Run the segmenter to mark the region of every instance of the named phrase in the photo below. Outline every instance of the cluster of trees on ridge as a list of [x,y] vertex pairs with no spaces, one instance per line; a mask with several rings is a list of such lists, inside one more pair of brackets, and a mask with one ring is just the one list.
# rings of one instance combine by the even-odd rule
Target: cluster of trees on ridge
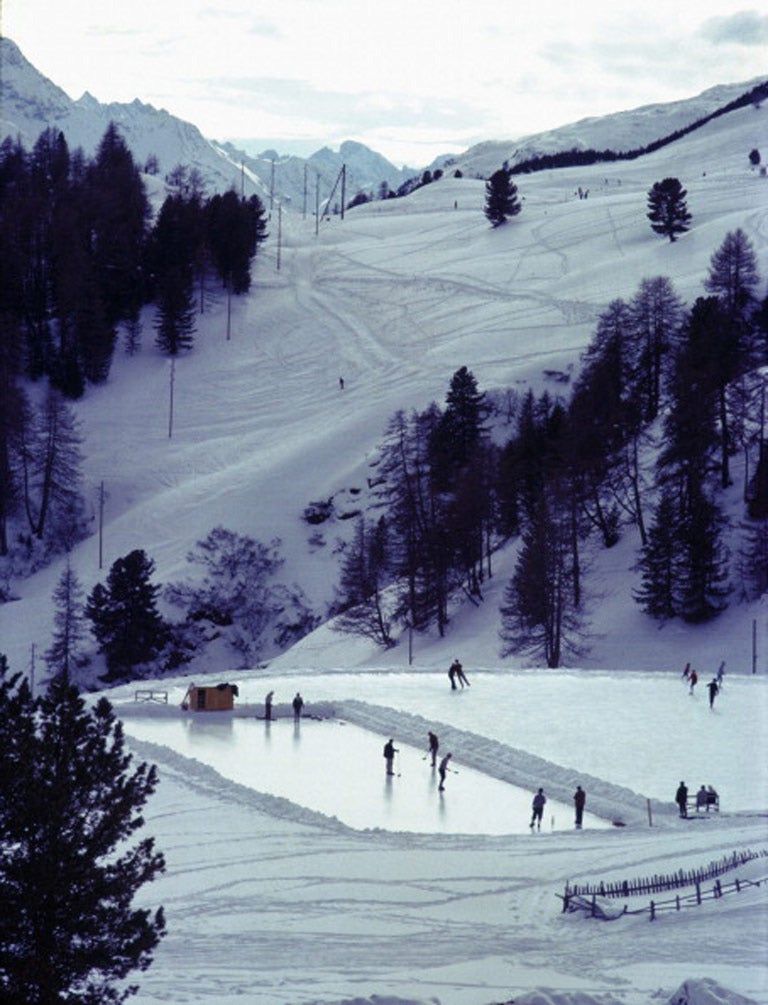
[[[516,434],[499,446],[487,422],[491,410],[466,367],[454,373],[444,410],[434,403],[422,412],[398,412],[389,423],[376,468],[372,514],[361,516],[354,539],[343,557],[336,627],[392,646],[395,626],[446,632],[450,600],[461,594],[479,603],[495,548],[518,536],[520,555],[501,610],[502,655],[525,652],[553,667],[579,650],[590,608],[584,586],[585,548],[593,536],[605,547],[615,546],[625,525],[634,524],[640,539],[638,604],[652,617],[698,623],[713,618],[726,607],[731,567],[725,547],[721,493],[731,482],[731,456],[740,448],[745,456],[744,496],[749,505],[736,566],[743,598],[756,598],[768,589],[768,456],[764,436],[765,377],[757,369],[768,362],[768,301],[757,299],[759,280],[754,251],[746,235],[737,229],[712,256],[703,296],[687,311],[666,277],[644,280],[632,301],[614,300],[602,314],[569,403],[529,392],[519,403]],[[647,472],[649,455],[657,457],[651,479]]]
[[234,294],[246,292],[250,285],[250,264],[266,235],[264,210],[257,196],[244,200],[231,191],[207,200],[199,188],[188,185],[170,193],[154,219],[142,176],[114,122],[109,125],[91,161],[78,149],[71,153],[62,133],[50,128],[41,134],[30,153],[9,137],[0,146],[0,297],[4,366],[35,381],[44,375],[70,399],[81,396],[87,383],[104,382],[109,372],[120,326],[124,329],[129,353],[139,348],[142,307],[154,303],[157,345],[172,356],[191,346],[197,290],[214,279]]
[[[30,151],[9,137],[0,146],[0,557],[9,555],[9,523],[21,511],[27,528],[18,532],[15,543],[17,563],[33,568],[84,535],[84,523],[74,475],[79,463],[77,426],[67,400],[81,397],[87,385],[102,383],[108,375],[121,329],[130,354],[140,349],[142,308],[154,304],[155,339],[161,354],[173,356],[192,348],[196,310],[205,308],[206,291],[214,285],[236,296],[249,290],[251,263],[266,234],[264,210],[257,196],[242,200],[233,190],[207,199],[196,185],[186,184],[168,194],[155,218],[152,213],[142,177],[118,129],[111,123],[90,161],[79,149],[71,153],[62,133],[47,128]],[[44,392],[30,397],[24,381],[42,384]],[[0,576],[0,600],[9,589]]]
[[[651,618],[698,624],[715,618],[727,605],[733,582],[739,583],[738,600],[755,599],[768,591],[768,446],[765,439],[765,366],[768,362],[768,299],[758,299],[759,278],[754,251],[743,230],[731,231],[712,256],[703,295],[687,310],[667,277],[646,278],[631,301],[613,300],[601,315],[569,400],[529,393],[506,400],[516,430],[508,437],[505,423],[494,423],[491,403],[466,366],[452,376],[444,408],[433,402],[423,411],[397,411],[389,422],[369,479],[369,498],[342,553],[334,625],[339,631],[363,635],[388,648],[403,629],[445,635],[456,600],[481,604],[496,550],[507,542],[518,540],[518,559],[501,608],[501,654],[522,653],[553,668],[581,650],[589,619],[588,560],[593,547],[613,548],[628,525],[639,535],[637,602]],[[106,659],[109,682],[178,667],[221,635],[251,664],[266,647],[292,642],[318,624],[300,592],[274,582],[281,563],[278,540],[266,545],[218,527],[188,557],[204,570],[203,578],[166,587],[161,595],[184,610],[183,620],[172,626],[159,615],[156,602],[163,588],[151,582],[154,565],[142,551],[115,562],[105,585],[97,584],[85,604],[69,569],[64,571],[54,603],[59,621],[47,660],[51,673],[72,671],[82,657],[86,620]],[[727,553],[721,493],[732,484],[731,465],[736,450],[744,453],[744,510],[738,555]],[[314,521],[322,516],[317,507],[308,507]]]

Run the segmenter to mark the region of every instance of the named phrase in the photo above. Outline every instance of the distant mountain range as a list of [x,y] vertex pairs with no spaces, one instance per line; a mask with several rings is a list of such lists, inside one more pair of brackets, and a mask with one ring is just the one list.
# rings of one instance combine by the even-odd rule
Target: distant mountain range
[[[337,153],[326,146],[306,159],[269,150],[253,157],[230,143],[206,139],[196,126],[137,99],[130,103],[101,103],[87,92],[76,101],[35,69],[10,38],[0,39],[0,137],[19,137],[28,150],[48,126],[63,131],[70,148],[82,147],[86,154],[92,154],[111,120],[117,124],[140,167],[155,158],[161,177],[180,164],[199,170],[211,192],[234,187],[247,195],[255,191],[270,209],[277,202],[294,210],[313,212],[317,196],[323,208],[333,193],[330,206],[341,204],[341,191],[337,183],[345,165],[345,198],[349,202],[359,191],[376,198],[383,183],[395,191],[409,178],[420,175],[425,169],[399,168],[360,142],[345,141]],[[624,150],[642,146],[686,126],[725,105],[758,82],[717,86],[685,101],[644,107],[580,122],[515,140],[489,141],[474,146],[461,155],[438,158],[428,169],[460,170],[465,175],[486,177],[505,162],[512,164],[541,154],[590,148]]]

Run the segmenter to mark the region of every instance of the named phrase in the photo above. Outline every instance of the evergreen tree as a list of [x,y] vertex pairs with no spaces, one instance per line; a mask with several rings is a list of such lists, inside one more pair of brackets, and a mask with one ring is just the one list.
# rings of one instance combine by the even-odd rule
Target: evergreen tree
[[30,429],[22,450],[23,472],[25,491],[25,505],[30,531],[40,540],[46,535],[56,549],[68,549],[83,536],[84,521],[80,493],[80,437],[77,420],[59,391],[48,389],[41,412]]
[[728,579],[728,554],[722,542],[723,527],[725,522],[718,508],[702,488],[697,487],[689,501],[681,528],[681,543],[676,582],[676,604],[681,618],[688,623],[701,623],[711,620],[725,609],[729,592]]
[[677,339],[677,333],[683,318],[683,304],[667,277],[658,276],[650,279],[644,279],[629,305],[630,312],[631,336],[633,344],[633,380],[636,386],[644,420],[651,423],[658,414],[661,405],[665,364],[673,355]]
[[151,963],[153,951],[165,933],[163,910],[135,909],[131,903],[140,889],[164,870],[165,864],[151,837],[139,837],[144,821],[140,812],[157,785],[156,769],[145,764],[133,767],[131,755],[125,753],[122,729],[107,701],[102,698],[89,710],[64,673],[56,676],[44,696],[34,700],[27,683],[9,675],[4,657],[0,659],[0,846],[0,1001],[30,1005],[59,1005],[64,1002],[100,1005],[123,1002],[138,990],[123,983],[133,970],[145,971]]
[[51,677],[63,673],[73,680],[75,670],[83,657],[82,645],[85,637],[85,630],[83,606],[83,590],[68,560],[53,593],[54,619],[54,633],[51,645],[45,654],[45,661]]
[[186,200],[182,195],[173,195],[166,198],[161,209],[151,239],[150,260],[154,281],[154,296],[157,306],[157,314],[155,324],[157,345],[168,355],[175,356],[192,346],[194,331],[194,263],[202,241],[201,224],[201,205],[197,199]]
[[513,576],[505,589],[501,613],[502,658],[517,653],[527,653],[551,668],[561,667],[565,654],[579,654],[584,625],[581,605],[576,602],[573,588],[572,533],[570,514],[556,498],[557,493],[550,491],[539,502],[535,516],[524,528],[521,547]]
[[89,596],[86,607],[86,614],[92,625],[92,630],[106,659],[108,671],[103,680],[112,681],[129,678],[133,667],[152,661],[162,648],[167,638],[167,628],[157,609],[157,597],[161,588],[151,582],[155,564],[143,550],[137,549],[114,562],[108,575],[107,585],[97,584]]
[[641,573],[641,585],[634,595],[635,599],[644,611],[654,619],[667,620],[677,616],[676,590],[678,553],[679,510],[670,491],[663,491],[638,562],[638,567]]
[[675,241],[678,234],[685,233],[689,228],[691,215],[688,211],[685,199],[687,193],[678,179],[670,177],[654,184],[648,194],[648,217],[654,232],[668,237],[671,243]]
[[383,592],[389,576],[388,533],[386,519],[382,516],[373,526],[361,516],[357,521],[354,538],[343,557],[339,587],[341,612],[333,622],[334,631],[366,637],[387,649],[395,645],[391,633],[391,620],[387,612]]
[[519,200],[517,187],[512,180],[510,171],[502,167],[494,172],[486,183],[486,195],[484,211],[486,217],[494,228],[506,222],[508,218],[515,216],[521,211],[521,204]]
[[137,305],[143,301],[143,265],[150,213],[150,207],[140,173],[128,147],[114,122],[110,122],[98,147],[95,158],[85,174],[93,247],[96,258],[98,287],[101,291],[107,325],[114,339],[114,325],[119,321],[135,316]]

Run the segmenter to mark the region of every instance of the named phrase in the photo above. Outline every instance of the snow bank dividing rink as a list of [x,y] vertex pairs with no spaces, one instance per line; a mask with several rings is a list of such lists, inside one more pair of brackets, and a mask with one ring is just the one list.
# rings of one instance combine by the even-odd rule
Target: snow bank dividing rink
[[[453,752],[459,763],[531,792],[542,786],[549,798],[571,806],[573,793],[579,783],[587,792],[587,805],[590,812],[618,826],[648,826],[647,799],[627,788],[566,768],[527,752],[479,735],[401,711],[352,700],[335,703],[336,714],[373,731],[397,737],[415,745],[425,744],[428,730],[438,732],[442,750]],[[653,825],[674,824],[678,818],[675,806],[653,803]]]

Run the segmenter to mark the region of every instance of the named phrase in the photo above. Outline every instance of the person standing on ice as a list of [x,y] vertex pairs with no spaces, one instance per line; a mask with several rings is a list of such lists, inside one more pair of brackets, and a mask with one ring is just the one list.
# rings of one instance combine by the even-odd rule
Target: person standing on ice
[[304,701],[302,697],[299,692],[297,692],[292,702],[292,705],[294,713],[294,719],[296,720],[300,719],[302,712]]
[[690,663],[686,663],[685,667],[681,675],[684,680],[688,680],[690,675]]
[[435,769],[436,765],[437,755],[439,747],[439,740],[436,734],[430,731],[428,732],[429,744],[429,755],[431,755],[431,767]]
[[713,707],[715,698],[719,691],[719,685],[717,679],[713,678],[707,686],[707,688],[709,695],[709,706],[711,710]]
[[573,797],[575,808],[575,826],[578,830],[582,828],[583,813],[586,799],[586,793],[579,784]]
[[452,757],[452,753],[448,752],[442,759],[439,766],[438,771],[440,782],[438,787],[438,791],[443,791],[445,786],[445,778],[449,767],[449,763]]
[[457,689],[456,683],[457,667],[461,668],[458,659],[455,659],[450,666],[448,671],[448,675],[451,685],[452,691]]
[[469,682],[464,672],[462,664],[457,660],[455,661],[456,673],[456,677],[460,684],[463,689],[465,684],[469,687]]
[[695,687],[698,681],[698,676],[695,670],[691,670],[689,678],[689,694],[693,695]]
[[265,698],[265,721],[271,721],[272,717],[272,704],[274,693],[274,691],[269,691]]
[[393,740],[391,737],[384,746],[383,753],[386,763],[386,774],[389,776],[394,775],[393,767],[395,754],[399,751],[394,746]]
[[723,679],[725,672],[725,661],[722,661],[718,669],[716,676],[716,680],[719,687],[722,687]]
[[682,779],[676,792],[675,799],[679,809],[680,818],[687,818],[687,809],[688,789],[684,782]]
[[544,806],[547,800],[542,788],[539,788],[532,801],[532,818],[530,824],[532,830],[536,823],[539,831],[541,828],[541,823],[543,815]]

